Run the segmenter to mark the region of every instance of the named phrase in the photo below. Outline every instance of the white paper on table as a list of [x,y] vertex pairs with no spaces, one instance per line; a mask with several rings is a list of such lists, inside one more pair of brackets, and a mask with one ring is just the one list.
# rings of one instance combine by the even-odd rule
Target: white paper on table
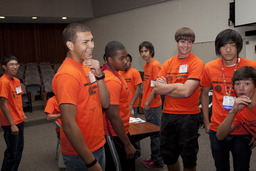
[[140,118],[138,118],[130,117],[129,123],[141,123],[146,122]]

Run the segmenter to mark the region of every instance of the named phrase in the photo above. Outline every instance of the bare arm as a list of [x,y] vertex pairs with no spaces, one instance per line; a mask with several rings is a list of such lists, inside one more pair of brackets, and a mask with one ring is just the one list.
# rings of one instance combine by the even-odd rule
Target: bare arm
[[[97,81],[98,87],[99,95],[101,102],[102,107],[106,109],[107,108],[108,108],[110,104],[109,102],[110,97],[109,92],[104,80],[102,79],[103,80],[99,80]],[[87,66],[87,67],[92,69],[92,72],[96,75],[94,76],[101,77],[102,75],[102,73],[100,69],[100,64],[98,60],[90,59],[86,59],[85,63]]]
[[135,92],[132,99],[130,103],[130,112],[132,109],[132,107],[135,102],[139,96],[140,92],[140,88],[141,84],[137,84],[139,85],[135,85]]
[[163,76],[162,78],[157,78],[155,85],[154,90],[156,94],[164,95],[168,95],[166,94],[170,93],[180,86],[184,84],[177,83],[171,84],[167,84],[166,80]]
[[103,108],[107,109],[110,105],[110,95],[107,87],[104,80],[102,79],[103,80],[99,80],[97,81],[98,85],[98,89],[99,95],[101,102],[102,108]]
[[144,109],[147,110],[151,109],[149,107],[149,106],[152,101],[155,97],[154,89],[153,88],[149,96],[144,105]]
[[211,88],[212,87],[202,87],[201,98],[202,111],[204,120],[205,129],[206,133],[209,133],[210,126],[209,117],[209,92]]
[[1,108],[4,114],[9,122],[11,126],[11,130],[13,135],[17,135],[19,134],[19,130],[15,123],[14,122],[14,121],[12,117],[8,106],[7,103],[8,100],[6,98],[2,97],[0,97],[0,102]]
[[228,115],[219,126],[218,126],[216,135],[218,140],[222,140],[237,126],[233,125],[232,124],[233,120],[239,110],[240,110],[246,106],[248,106],[251,102],[251,100],[246,96],[241,96],[237,98],[236,99],[233,106],[232,110],[230,111]]
[[187,80],[184,84],[176,88],[176,89],[169,93],[167,95],[174,98],[186,98],[191,96],[194,92],[198,86],[200,82],[198,81],[200,80]]
[[[60,110],[62,118],[62,127],[66,135],[74,148],[85,162],[85,163],[89,164],[90,163],[95,159],[93,155],[88,148],[81,132],[81,131],[76,122],[76,115],[77,113],[76,106],[72,104],[61,104],[60,106]],[[102,170],[98,162],[97,163],[88,169],[89,170]]]
[[110,120],[112,127],[119,138],[122,142],[124,144],[127,157],[128,158],[133,158],[136,151],[132,144],[131,143],[129,138],[126,133],[123,123],[123,122],[119,114],[119,105],[110,105],[110,107],[106,112],[107,115],[109,120]]
[[60,114],[47,114],[46,117],[47,120],[50,121],[54,121],[62,117],[61,116]]

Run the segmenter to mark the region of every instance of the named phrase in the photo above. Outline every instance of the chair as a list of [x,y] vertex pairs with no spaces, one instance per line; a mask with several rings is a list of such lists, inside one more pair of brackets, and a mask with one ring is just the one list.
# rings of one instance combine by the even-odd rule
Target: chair
[[30,113],[32,113],[32,106],[31,93],[27,92],[26,89],[25,85],[22,83],[21,82],[21,86],[23,91],[22,98],[22,102],[23,108],[27,108],[28,106]]

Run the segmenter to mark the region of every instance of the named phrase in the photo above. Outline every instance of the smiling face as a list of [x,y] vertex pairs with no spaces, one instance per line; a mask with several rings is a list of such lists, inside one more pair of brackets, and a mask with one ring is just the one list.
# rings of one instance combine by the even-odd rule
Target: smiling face
[[92,32],[77,32],[76,35],[77,38],[76,38],[75,42],[68,41],[67,43],[67,47],[68,47],[72,55],[72,58],[76,61],[80,63],[81,63],[86,59],[91,59],[92,57],[92,52],[94,48],[94,44],[93,37],[91,33]]
[[256,88],[254,84],[252,79],[250,78],[251,79],[243,80],[239,80],[235,81],[234,86],[234,87],[236,94],[238,97],[243,95],[248,96],[251,100],[254,95],[256,91]]
[[191,52],[193,42],[191,40],[187,40],[181,39],[177,42],[176,42],[178,49],[178,57],[181,58],[186,58]]
[[109,57],[110,62],[114,70],[119,71],[125,71],[125,70],[127,67],[127,52],[124,48],[124,50],[117,50],[116,55],[113,57]]
[[237,59],[237,48],[236,43],[232,42],[226,44],[220,48],[220,52],[222,59],[224,65],[231,65],[236,63]]
[[12,78],[13,77],[17,74],[19,66],[18,62],[15,60],[11,60],[6,64],[8,65],[3,65],[4,70],[5,68],[5,73],[8,77]]

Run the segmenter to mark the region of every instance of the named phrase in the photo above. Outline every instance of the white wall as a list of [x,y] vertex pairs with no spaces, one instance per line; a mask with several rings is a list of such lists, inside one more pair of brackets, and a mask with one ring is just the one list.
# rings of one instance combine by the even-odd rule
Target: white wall
[[[177,54],[177,50],[174,38],[175,31],[179,28],[184,26],[192,28],[195,32],[196,36],[196,43],[214,41],[217,34],[221,31],[227,28],[237,29],[244,38],[244,30],[252,30],[256,27],[242,27],[236,28],[228,26],[229,10],[229,3],[234,1],[228,0],[174,0],[166,2],[136,9],[108,16],[98,18],[83,22],[91,29],[94,36],[95,42],[94,58],[99,59],[102,64],[103,62],[102,57],[104,53],[104,47],[109,41],[116,40],[121,42],[125,45],[127,50],[133,57],[133,67],[143,72],[144,61],[140,57],[138,51],[138,47],[141,42],[145,40],[152,42],[155,47],[155,57],[161,64],[169,58]],[[256,60],[255,54],[248,53],[247,59],[248,58]],[[255,45],[256,43],[255,39],[250,41],[250,46]],[[202,60],[206,57],[199,56]]]

